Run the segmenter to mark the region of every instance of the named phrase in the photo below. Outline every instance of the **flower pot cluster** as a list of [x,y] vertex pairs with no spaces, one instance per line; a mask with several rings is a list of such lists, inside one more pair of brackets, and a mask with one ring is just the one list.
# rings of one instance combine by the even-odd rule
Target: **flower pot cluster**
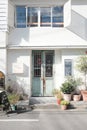
[[69,104],[71,100],[77,101],[84,100],[82,101],[87,101],[87,91],[79,91],[79,94],[78,91],[76,91],[77,86],[81,84],[79,80],[81,79],[76,79],[72,77],[70,77],[63,83],[62,84],[60,90],[56,89],[53,91],[53,95],[56,95],[57,100],[57,104],[62,106],[63,105],[67,105],[66,108],[67,110],[67,107]]

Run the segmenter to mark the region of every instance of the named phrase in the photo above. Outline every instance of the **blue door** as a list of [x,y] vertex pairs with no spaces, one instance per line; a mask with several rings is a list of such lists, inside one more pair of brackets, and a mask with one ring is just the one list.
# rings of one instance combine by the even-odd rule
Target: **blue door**
[[43,51],[37,50],[39,51],[32,51],[32,73],[33,71],[32,76],[32,96],[52,96],[52,91],[54,87],[53,84],[53,71],[54,55],[54,51]]

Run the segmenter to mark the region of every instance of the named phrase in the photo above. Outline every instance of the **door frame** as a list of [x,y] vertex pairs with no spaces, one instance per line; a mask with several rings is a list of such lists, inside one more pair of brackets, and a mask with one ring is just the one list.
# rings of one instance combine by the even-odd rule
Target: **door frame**
[[[41,76],[40,76],[40,80],[43,80],[39,82],[42,82],[43,88],[41,95],[38,95],[38,98],[39,96],[49,96],[49,95],[45,95],[44,93],[45,93],[46,89],[47,86],[46,86],[46,83],[45,83],[47,79],[50,79],[51,80],[54,81],[54,67],[53,67],[54,66],[54,60],[55,58],[54,58],[54,50],[32,50],[32,66],[31,69],[32,69],[32,88],[31,88],[31,94],[32,94],[32,96],[35,96],[33,95],[33,89],[32,88],[33,88],[33,80],[34,80],[34,52],[41,52],[41,60],[44,60],[42,61],[43,63],[41,64]],[[45,67],[47,66],[45,64],[46,64],[45,62],[47,61],[45,61],[46,60],[46,53],[48,53],[49,54],[52,53],[52,56],[53,56],[53,63],[52,63],[52,77],[47,77],[45,76],[45,71],[46,71],[45,69],[46,69]],[[53,96],[52,94],[50,96]],[[41,88],[42,86],[39,87]],[[43,73],[42,71],[44,71]],[[50,53],[47,52],[50,52]],[[43,66],[44,66],[44,67]],[[42,67],[43,67],[43,68]]]

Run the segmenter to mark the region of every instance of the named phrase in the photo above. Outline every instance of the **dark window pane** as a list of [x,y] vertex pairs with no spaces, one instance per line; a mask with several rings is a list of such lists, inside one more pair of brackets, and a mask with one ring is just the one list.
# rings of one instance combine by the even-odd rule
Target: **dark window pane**
[[16,9],[16,26],[20,28],[26,27],[26,8],[23,6],[17,6]]
[[28,9],[28,17],[27,22],[28,20],[28,26],[38,26],[38,8],[30,7]]
[[40,20],[41,23],[39,24],[42,26],[51,26],[51,8],[41,8],[40,12],[41,10],[41,14],[39,15],[41,15]]
[[41,77],[41,69],[34,69],[34,77]]
[[35,52],[34,55],[34,77],[40,77],[41,75],[41,61],[42,63],[41,58],[41,53],[39,52]]
[[63,27],[63,6],[58,6],[60,7],[53,7],[52,14],[52,23],[53,27]]
[[45,72],[45,76],[48,77],[52,77],[53,75],[53,53],[47,53],[45,57],[45,67],[46,65]]

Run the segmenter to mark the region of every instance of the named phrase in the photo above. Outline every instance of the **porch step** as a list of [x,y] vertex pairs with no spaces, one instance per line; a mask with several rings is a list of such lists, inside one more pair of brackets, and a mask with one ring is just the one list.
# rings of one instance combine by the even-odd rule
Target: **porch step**
[[29,108],[29,100],[21,100],[23,101],[18,101],[16,105],[18,110],[24,109],[25,110],[29,110],[30,106]]
[[[60,105],[57,104],[57,101],[55,97],[30,97],[29,104],[33,109],[50,109],[48,110],[53,109],[61,110],[60,109]],[[70,109],[74,110],[72,109],[76,110],[74,109],[81,110],[87,110],[87,102],[81,101],[76,101],[78,102],[74,101],[70,101],[70,104],[69,109]]]
[[71,108],[83,109],[87,109],[87,102],[85,101],[76,101],[78,102],[74,101],[71,101],[70,104],[71,104],[70,107]]
[[45,104],[56,103],[56,98],[54,97],[30,97],[29,101],[29,105],[41,104]]

